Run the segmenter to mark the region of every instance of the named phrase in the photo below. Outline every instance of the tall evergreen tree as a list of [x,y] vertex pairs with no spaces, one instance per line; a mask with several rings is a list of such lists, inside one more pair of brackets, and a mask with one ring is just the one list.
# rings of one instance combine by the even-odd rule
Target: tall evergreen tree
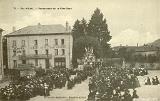
[[100,50],[103,50],[103,57],[107,57],[107,56],[109,52],[108,52],[110,48],[110,44],[107,44],[108,40],[109,42],[112,37],[111,38],[110,33],[108,29],[108,25],[106,23],[106,19],[103,19],[103,14],[101,13],[99,8],[97,8],[94,12],[94,13],[91,18],[91,19],[88,24],[87,29],[87,35],[94,37],[96,37],[96,38],[100,43],[102,45],[102,49]]
[[[85,32],[87,25],[87,21],[83,18],[81,21],[77,19],[75,22],[75,25],[74,23],[72,33],[73,39],[73,43],[75,43],[77,39],[81,38],[79,37],[85,36]],[[80,53],[77,53],[75,47],[79,49],[81,48],[79,46],[79,48],[74,45],[76,44],[73,44],[72,57],[72,61],[73,67],[77,67],[77,60],[78,56],[77,58],[78,55],[76,55]]]
[[73,26],[72,34],[73,36],[73,41],[74,41],[78,38],[85,35],[85,31],[87,24],[86,20],[83,18],[80,22],[78,19],[76,20],[74,25]]

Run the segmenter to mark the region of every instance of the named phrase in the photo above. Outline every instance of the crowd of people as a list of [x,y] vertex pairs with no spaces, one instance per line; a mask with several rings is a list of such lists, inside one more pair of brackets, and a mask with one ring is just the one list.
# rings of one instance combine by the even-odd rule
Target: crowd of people
[[141,76],[148,75],[148,70],[143,68],[137,68],[139,69],[134,68],[130,68],[129,71],[130,74],[133,74],[137,76]]
[[4,86],[6,87],[0,89],[0,99],[7,100],[20,100],[18,101],[24,100],[28,100],[33,97],[36,97],[37,95],[46,97],[49,96],[50,96],[50,91],[51,91],[57,88],[61,89],[61,88],[66,86],[67,84],[67,89],[71,89],[73,88],[75,84],[79,84],[80,83],[84,80],[87,79],[87,70],[86,72],[78,71],[75,72],[76,76],[73,78],[71,78],[71,71],[73,70],[64,69],[66,68],[63,68],[59,69],[55,69],[47,71],[43,70],[41,72],[37,72],[37,75],[34,77],[32,77],[28,75],[24,77],[22,77],[16,80],[11,81],[8,86]]
[[[132,99],[137,98],[139,97],[135,88],[140,87],[140,84],[138,79],[137,76],[141,76],[149,74],[147,70],[141,68],[137,69],[133,68],[133,69],[120,68],[116,67],[102,67],[98,68],[94,67],[95,68],[85,68],[81,71],[77,70],[69,70],[65,68],[61,68],[49,70],[42,70],[37,72],[35,77],[32,77],[28,75],[25,75],[27,76],[16,79],[14,79],[9,85],[4,87],[0,89],[0,99],[9,100],[28,100],[33,97],[36,97],[37,95],[46,97],[51,95],[50,94],[50,90],[51,91],[58,88],[59,89],[64,88],[62,87],[67,87],[68,90],[72,89],[76,84],[80,84],[81,82],[85,80],[89,77],[89,90],[88,101],[132,101]],[[159,80],[156,76],[155,81],[152,81],[152,84],[159,84]],[[151,84],[150,80],[148,77],[146,85],[147,83],[147,85]],[[131,95],[129,89],[133,89],[133,93]],[[75,75],[72,78],[71,75]]]
[[156,78],[152,78],[152,83],[149,77],[146,77],[148,78],[143,81],[145,81],[145,85],[156,85],[160,84],[160,83],[157,76],[154,77]]
[[[115,67],[102,67],[98,69],[97,69],[96,73],[89,79],[89,92],[90,92],[88,96],[88,101],[132,101],[134,98],[138,98],[137,91],[136,92],[135,88],[140,87],[140,84],[138,79],[133,70],[133,73],[130,69],[126,69]],[[131,95],[129,89],[133,89],[133,93],[131,97]],[[123,93],[125,94],[122,94]]]

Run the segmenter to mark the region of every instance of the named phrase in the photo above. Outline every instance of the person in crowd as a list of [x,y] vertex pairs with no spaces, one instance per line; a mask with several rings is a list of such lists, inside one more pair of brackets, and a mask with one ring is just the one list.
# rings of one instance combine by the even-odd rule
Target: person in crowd
[[141,86],[137,77],[134,77],[133,80],[133,88],[136,88]]
[[147,85],[151,85],[151,82],[149,77],[147,77]]
[[44,97],[50,96],[49,89],[49,85],[46,84],[48,83],[44,83]]
[[101,94],[98,92],[96,92],[95,97],[95,101],[101,101]]
[[158,84],[159,84],[159,81],[157,76],[155,76],[155,83]]
[[155,85],[156,85],[156,82],[154,78],[152,78],[152,84]]
[[95,91],[91,90],[88,96],[88,99],[86,100],[90,101],[94,101],[95,99]]
[[144,82],[145,85],[147,85],[147,79],[145,79]]
[[123,96],[122,94],[123,100],[124,101],[133,101],[132,96],[131,98],[130,91],[127,89],[126,88]]
[[139,98],[138,94],[137,96],[137,92],[133,87],[133,93],[132,98],[134,99],[135,98]]

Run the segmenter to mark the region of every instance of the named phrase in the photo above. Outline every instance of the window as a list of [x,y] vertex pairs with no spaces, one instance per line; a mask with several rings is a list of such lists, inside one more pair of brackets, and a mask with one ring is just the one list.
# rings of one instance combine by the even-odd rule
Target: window
[[25,50],[22,50],[22,54],[25,55]]
[[25,46],[25,40],[22,40],[22,46]]
[[61,49],[61,55],[65,55],[65,49]]
[[45,45],[48,45],[48,39],[45,39]]
[[13,46],[16,46],[16,42],[17,41],[13,40]]
[[59,65],[58,62],[55,62],[55,66],[58,66]]
[[66,66],[65,59],[66,58],[56,58],[54,59],[55,63],[55,67],[65,67]]
[[16,51],[14,49],[13,54],[15,57],[16,55]]
[[49,53],[47,48],[46,51],[46,55],[50,54]]
[[17,62],[18,61],[14,60],[13,61],[14,68],[18,67],[17,66]]
[[58,55],[58,49],[55,49],[55,55]]
[[38,41],[36,40],[34,40],[34,44],[37,45],[38,45]]
[[38,59],[35,59],[35,66],[38,66]]
[[62,66],[60,61],[58,66]]
[[64,45],[64,39],[61,39],[61,44]]
[[55,45],[58,45],[58,39],[55,39]]
[[35,54],[38,55],[38,50],[35,50]]
[[62,62],[62,66],[65,66],[65,62]]
[[22,60],[22,64],[26,64],[26,60]]

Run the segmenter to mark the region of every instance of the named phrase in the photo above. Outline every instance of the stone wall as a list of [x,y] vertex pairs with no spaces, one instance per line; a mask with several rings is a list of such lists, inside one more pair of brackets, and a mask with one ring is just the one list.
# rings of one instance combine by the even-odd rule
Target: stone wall
[[158,63],[147,63],[133,62],[127,62],[126,65],[127,69],[128,67],[135,68],[145,68],[151,70],[160,70],[160,62]]

